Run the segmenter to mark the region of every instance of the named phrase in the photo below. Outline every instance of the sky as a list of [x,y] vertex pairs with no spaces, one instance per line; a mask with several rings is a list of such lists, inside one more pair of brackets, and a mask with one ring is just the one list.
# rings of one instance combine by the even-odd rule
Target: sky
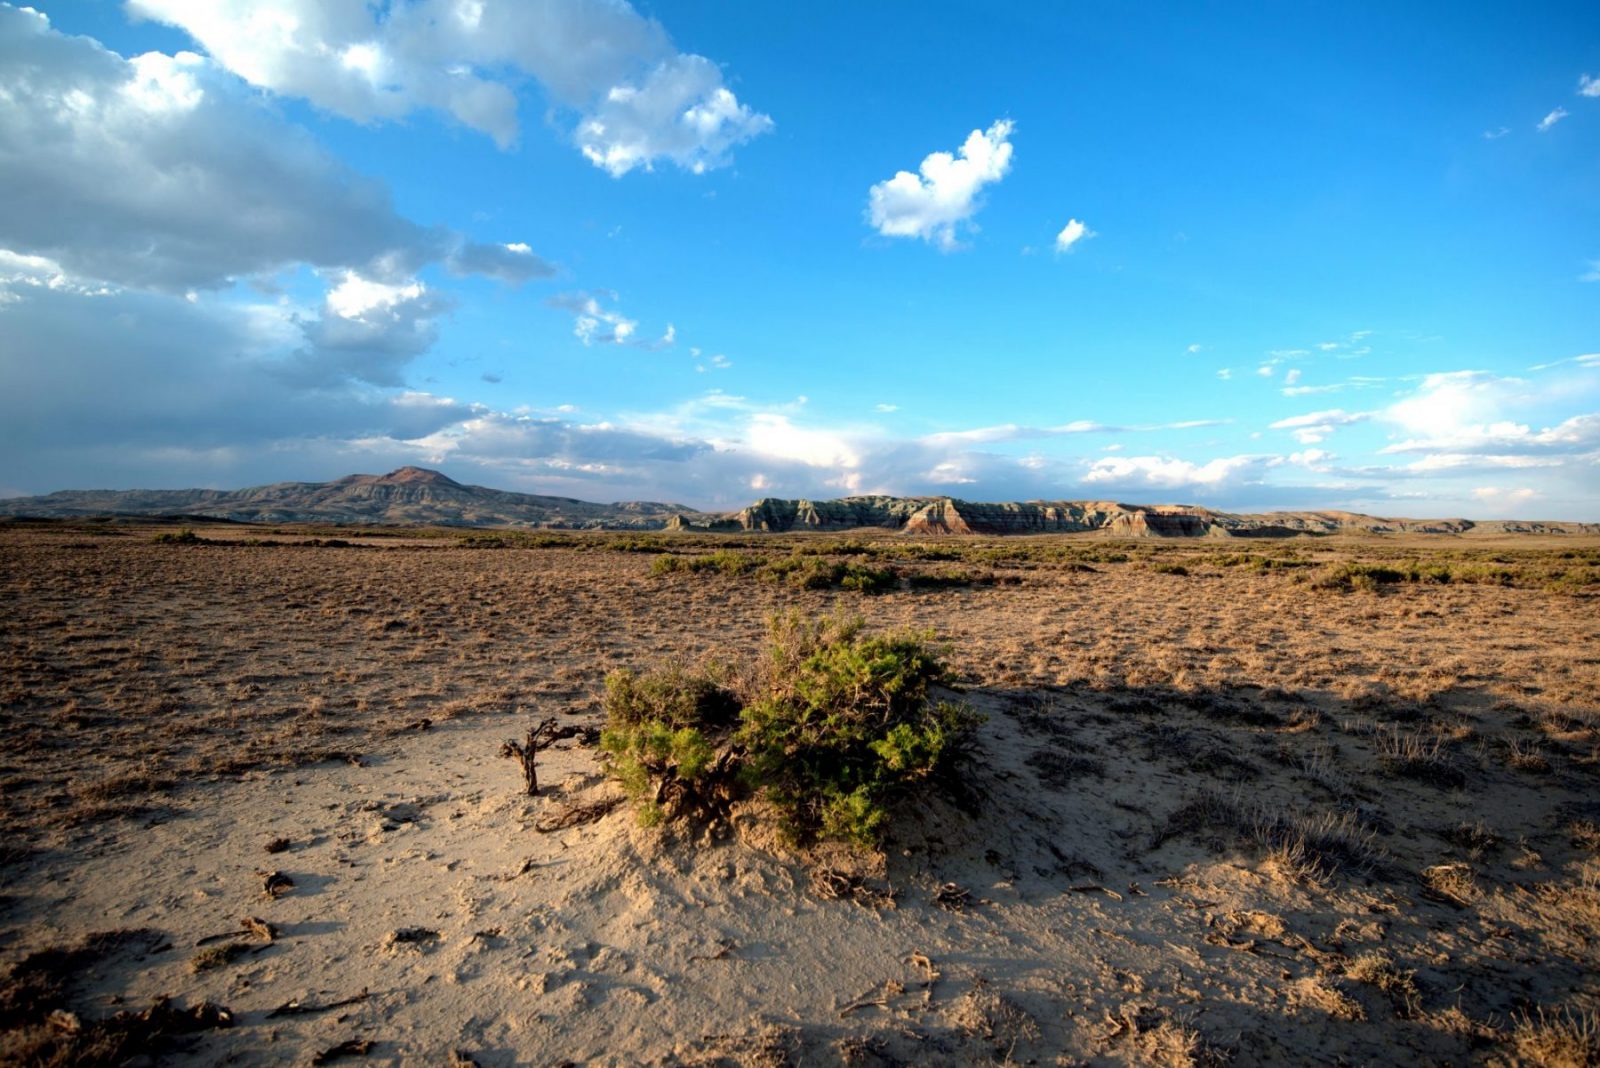
[[76,0],[0,8],[0,497],[89,488],[233,487],[426,465],[465,483],[602,501],[648,499],[722,510],[768,496],[821,498],[870,493],[1201,504],[1231,510],[1337,508],[1386,515],[1600,520],[1600,4],[1576,3],[902,3],[716,4],[609,0]]

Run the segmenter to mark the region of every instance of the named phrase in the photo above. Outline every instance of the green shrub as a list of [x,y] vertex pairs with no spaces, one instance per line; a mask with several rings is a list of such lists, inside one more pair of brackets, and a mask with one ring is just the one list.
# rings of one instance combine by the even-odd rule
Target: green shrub
[[965,705],[928,702],[929,686],[947,679],[947,671],[928,632],[862,636],[860,620],[809,622],[792,615],[774,621],[766,665],[767,693],[744,708],[738,740],[746,752],[747,780],[761,789],[779,810],[786,831],[798,842],[814,837],[838,838],[863,847],[877,844],[889,806],[914,784],[927,780],[959,754],[977,720]]
[[740,796],[757,795],[771,803],[787,836],[798,844],[825,837],[868,849],[879,844],[893,804],[929,784],[965,750],[979,718],[963,704],[929,701],[929,689],[949,675],[929,632],[863,635],[861,619],[812,621],[793,613],[771,620],[768,651],[742,705],[718,672],[694,673],[677,666],[642,675],[621,671],[607,677],[605,703],[608,721],[601,742],[613,774],[639,803],[645,823],[684,816],[714,818],[727,815],[729,803]]
[[1350,562],[1329,565],[1311,579],[1312,588],[1375,591],[1383,584],[1407,581],[1410,577],[1409,573],[1388,567]]
[[759,576],[768,581],[779,582],[801,589],[828,589],[836,587],[872,594],[892,589],[898,584],[899,572],[893,568],[877,568],[863,563],[834,561],[796,551],[794,555],[769,562],[760,568]]
[[680,665],[671,665],[641,676],[625,669],[612,672],[606,678],[603,706],[611,727],[632,727],[652,721],[662,721],[674,728],[689,727],[730,727],[738,721],[739,701],[724,680],[725,672],[715,667],[696,673]]
[[760,562],[759,557],[729,550],[719,550],[709,554],[680,556],[676,555],[660,555],[652,564],[651,575],[660,575],[681,572],[698,573],[704,571],[714,571],[729,575],[736,575],[754,571]]
[[898,584],[899,574],[894,568],[876,568],[859,564],[851,563],[847,565],[838,581],[841,588],[872,594],[880,593],[894,588]]
[[162,532],[155,536],[154,541],[158,543],[188,545],[211,544],[210,539],[202,538],[191,528],[185,527],[175,532],[169,531]]
[[727,735],[738,721],[739,701],[723,681],[723,672],[716,668],[696,673],[676,664],[641,676],[624,669],[606,676],[604,703],[608,723],[601,734],[600,747],[609,757],[610,771],[640,805],[641,821],[650,824],[684,809],[717,810],[722,794],[720,782],[708,782],[717,754],[711,738]]
[[607,539],[603,544],[604,548],[611,551],[656,554],[670,552],[670,547],[664,539],[657,537],[636,537],[623,536]]
[[769,562],[760,570],[761,577],[769,581],[780,582],[802,589],[828,589],[836,585],[845,573],[845,564],[807,555],[797,554],[792,556]]
[[1158,562],[1151,565],[1150,569],[1153,573],[1180,576],[1186,576],[1190,573],[1184,564],[1171,562]]
[[923,572],[915,572],[907,576],[907,581],[912,589],[935,589],[993,584],[995,580],[994,573],[958,567],[946,567],[940,569]]

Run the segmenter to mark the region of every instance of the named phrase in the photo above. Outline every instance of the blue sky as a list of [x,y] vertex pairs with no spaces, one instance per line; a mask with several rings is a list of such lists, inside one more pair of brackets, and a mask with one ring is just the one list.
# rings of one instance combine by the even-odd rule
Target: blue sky
[[78,0],[0,14],[0,493],[317,480],[419,462],[476,484],[605,500],[646,497],[723,508],[764,496],[939,493],[972,499],[1081,498],[1407,514],[1600,519],[1600,80],[1600,9],[1587,5],[1390,5],[720,5],[434,0],[382,4],[268,0]]

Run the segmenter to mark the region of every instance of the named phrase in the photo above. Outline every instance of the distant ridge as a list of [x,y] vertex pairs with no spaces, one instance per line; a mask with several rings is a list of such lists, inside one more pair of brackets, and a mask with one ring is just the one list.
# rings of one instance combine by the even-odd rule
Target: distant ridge
[[770,532],[881,529],[919,535],[995,535],[1098,532],[1119,537],[1228,538],[1348,533],[1497,534],[1600,534],[1600,523],[1543,521],[1385,518],[1340,511],[1308,511],[1235,514],[1189,505],[1138,505],[1105,501],[1041,501],[982,503],[947,497],[860,496],[829,500],[765,498],[733,513],[706,513],[673,503],[636,501],[601,504],[571,498],[515,493],[459,483],[439,472],[408,465],[384,475],[355,474],[326,483],[285,482],[233,491],[203,490],[62,491],[42,496],[0,500],[0,517],[177,516],[260,523],[317,522],[358,524],[585,529]]
[[203,490],[62,491],[42,496],[0,500],[0,516],[54,518],[102,515],[143,516],[181,515],[258,523],[319,522],[355,524],[624,529],[659,529],[674,515],[693,514],[685,505],[659,502],[593,503],[571,498],[524,494],[462,484],[437,471],[408,465],[384,475],[356,474],[325,483],[285,482],[233,491]]

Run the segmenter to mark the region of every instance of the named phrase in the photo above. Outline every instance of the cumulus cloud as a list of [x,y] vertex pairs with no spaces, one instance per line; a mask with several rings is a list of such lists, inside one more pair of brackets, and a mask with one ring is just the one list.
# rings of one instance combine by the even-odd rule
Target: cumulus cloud
[[1093,461],[1083,479],[1089,485],[1110,484],[1126,487],[1172,490],[1205,487],[1213,488],[1243,482],[1259,482],[1268,470],[1283,463],[1281,457],[1242,455],[1215,459],[1199,464],[1173,457],[1152,456],[1106,457]]
[[431,261],[454,257],[459,269],[512,277],[515,271],[485,262],[481,250],[442,228],[419,226],[396,213],[386,187],[349,169],[194,53],[148,53],[128,60],[85,38],[63,36],[35,11],[0,6],[0,172],[7,175],[7,195],[0,198],[0,247],[48,258],[72,275],[123,285],[179,291],[222,287],[235,277],[266,273],[300,262],[323,268],[354,268],[373,276],[404,277]]
[[7,339],[0,367],[0,456],[4,456],[6,483],[54,489],[137,477],[142,484],[181,478],[210,482],[234,469],[258,476],[280,470],[275,451],[310,442],[403,441],[429,434],[472,413],[472,406],[444,398],[379,390],[350,377],[326,378],[313,388],[283,373],[294,344],[304,341],[290,311],[276,306],[249,308],[125,290],[95,296],[63,289],[36,288],[0,308],[0,331]]
[[1413,435],[1432,438],[1445,438],[1455,436],[1470,428],[1493,422],[1504,408],[1529,399],[1532,394],[1528,383],[1520,379],[1471,370],[1427,374],[1413,392],[1388,408],[1385,417]]
[[[1070,219],[1066,226],[1056,235],[1054,244],[1055,250],[1059,253],[1070,252],[1079,242],[1096,236],[1095,232],[1089,229],[1086,224],[1076,219]],[[1195,347],[1191,346],[1191,352]]]
[[1568,111],[1561,107],[1556,107],[1537,123],[1536,128],[1539,132],[1546,132],[1563,119],[1569,115]]
[[1521,455],[1540,453],[1582,453],[1600,449],[1600,412],[1570,417],[1555,426],[1534,430],[1528,425],[1507,420],[1488,424],[1455,426],[1446,433],[1428,438],[1410,439],[1390,444],[1379,451],[1383,454],[1412,453],[1481,454]]
[[577,139],[584,156],[616,178],[640,166],[649,171],[656,160],[665,159],[696,174],[726,164],[731,148],[773,128],[772,119],[740,103],[732,92],[722,86],[721,72],[705,57],[679,55],[655,68],[640,85],[615,85],[578,126]]
[[1580,75],[1578,91],[1579,95],[1586,97],[1600,97],[1600,80],[1587,74]]
[[413,279],[395,283],[379,282],[348,270],[325,296],[321,317],[300,324],[308,345],[283,369],[288,380],[307,385],[323,385],[347,378],[377,386],[396,387],[404,385],[403,368],[437,341],[437,320],[454,306],[450,300]]
[[1011,135],[1014,123],[1001,119],[983,131],[973,129],[959,150],[959,158],[945,151],[933,152],[922,161],[917,174],[901,170],[890,179],[871,186],[866,217],[872,226],[883,236],[920,238],[948,251],[959,247],[958,234],[982,205],[979,196],[984,187],[999,181],[1009,172],[1012,154]]
[[314,0],[215,0],[201,5],[179,0],[128,0],[131,13],[183,28],[226,68],[253,85],[308,100],[322,108],[361,122],[395,120],[422,108],[441,112],[509,147],[520,133],[516,84],[528,76],[540,83],[555,103],[577,113],[575,141],[586,157],[615,176],[665,160],[698,173],[726,162],[729,149],[773,127],[770,119],[738,101],[715,64],[701,56],[679,52],[660,23],[642,16],[624,0],[556,0],[537,4],[512,0],[426,0],[390,5]]
[[1458,371],[1427,375],[1413,391],[1374,416],[1396,428],[1402,436],[1377,451],[1380,456],[1415,456],[1401,470],[1414,473],[1483,471],[1499,469],[1547,469],[1593,492],[1593,472],[1600,463],[1600,412],[1579,413],[1539,427],[1533,420],[1553,401],[1569,405],[1597,393],[1592,367],[1577,359],[1548,365],[1563,368],[1557,379],[1543,384],[1480,371]]

